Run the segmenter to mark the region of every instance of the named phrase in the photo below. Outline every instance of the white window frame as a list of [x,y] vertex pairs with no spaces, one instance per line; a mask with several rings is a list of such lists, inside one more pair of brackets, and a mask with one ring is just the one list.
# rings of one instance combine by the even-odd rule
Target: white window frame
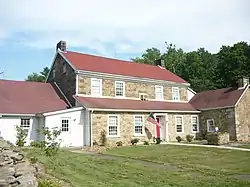
[[[91,78],[91,95],[94,96],[102,96],[102,79],[96,78]],[[98,94],[93,92],[93,81],[99,81],[100,83],[99,87],[100,91],[100,93]]]
[[[108,117],[107,122],[107,137],[120,137],[120,122],[119,115],[112,114],[108,114],[110,115],[107,115],[107,119]],[[110,135],[109,133],[110,121],[110,117],[116,117],[117,119],[117,135]]]
[[[61,132],[65,132],[66,133],[70,131],[70,118],[68,117],[62,117],[61,120]],[[66,129],[66,127],[63,128],[63,120],[67,120],[68,121],[68,125],[67,129],[69,130],[66,131],[62,129]]]
[[213,131],[208,130],[210,129],[209,126],[209,122],[212,121],[213,123],[214,128],[215,128],[215,124],[214,119],[207,119],[207,132],[215,132],[215,130]]
[[[180,101],[180,90],[179,87],[172,87],[172,99],[173,101]],[[177,95],[175,95],[175,91],[177,91]],[[175,90],[175,89],[177,89]]]
[[[176,132],[177,134],[181,134],[184,133],[184,120],[182,115],[176,115],[175,118],[175,126]],[[181,117],[182,125],[182,132],[177,132],[177,118],[180,117]]]
[[[134,115],[134,121],[133,125],[134,123],[133,127],[134,131],[133,129],[134,133],[135,138],[136,137],[141,136],[145,136],[145,130],[144,129],[145,125],[144,116],[142,115]],[[139,116],[142,120],[142,134],[138,133],[135,132],[135,130],[136,124],[135,124],[137,116],[138,118]]]
[[[191,118],[191,129],[192,133],[198,133],[199,131],[199,116],[197,115],[192,115]],[[193,124],[194,126],[193,119],[195,116],[197,119],[197,131],[193,131]]]
[[[125,97],[125,82],[123,81],[115,81],[115,96],[118,97]],[[123,87],[122,90],[122,95],[117,95],[117,83],[121,83]]]
[[[163,86],[157,85],[155,85],[155,99],[158,100],[163,100],[164,98],[164,91]],[[157,89],[160,89],[159,95],[157,92],[158,92]]]

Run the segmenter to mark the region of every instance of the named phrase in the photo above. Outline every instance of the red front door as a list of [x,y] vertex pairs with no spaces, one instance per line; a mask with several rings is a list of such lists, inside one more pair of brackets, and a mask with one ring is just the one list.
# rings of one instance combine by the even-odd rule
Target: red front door
[[[160,128],[157,124],[156,127],[156,138],[160,138]],[[157,122],[160,123],[160,118],[158,117],[156,117]]]

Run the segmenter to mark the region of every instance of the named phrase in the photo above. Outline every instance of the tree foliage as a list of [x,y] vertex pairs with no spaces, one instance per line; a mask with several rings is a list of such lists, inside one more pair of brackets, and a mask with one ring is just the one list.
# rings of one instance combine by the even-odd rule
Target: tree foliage
[[162,53],[157,48],[153,48],[147,49],[145,53],[140,57],[133,59],[134,62],[140,63],[151,64],[153,65],[155,60],[160,59],[160,58],[164,60],[166,69],[178,75],[190,83],[193,89],[198,92],[206,90],[215,89],[226,87],[235,86],[238,79],[244,76],[250,77],[250,45],[245,42],[239,42],[231,46],[222,46],[217,54],[213,54],[203,48],[200,48],[194,51],[186,52],[172,44],[166,44],[166,51]]
[[25,80],[28,81],[41,82],[45,82],[50,70],[48,67],[46,67],[39,73],[37,73],[33,72],[32,74],[28,75],[27,79]]

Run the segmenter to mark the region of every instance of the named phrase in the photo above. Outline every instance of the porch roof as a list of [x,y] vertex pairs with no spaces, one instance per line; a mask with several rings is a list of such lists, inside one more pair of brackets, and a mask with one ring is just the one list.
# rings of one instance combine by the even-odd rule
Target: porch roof
[[185,112],[189,111],[194,112],[199,112],[199,111],[195,109],[192,105],[186,102],[175,102],[155,101],[146,101],[131,99],[126,99],[106,98],[85,97],[81,97],[77,96],[75,98],[85,107],[91,109],[108,110],[113,111],[111,110],[118,111],[116,110],[123,111],[146,111],[150,112],[157,111],[181,111]]

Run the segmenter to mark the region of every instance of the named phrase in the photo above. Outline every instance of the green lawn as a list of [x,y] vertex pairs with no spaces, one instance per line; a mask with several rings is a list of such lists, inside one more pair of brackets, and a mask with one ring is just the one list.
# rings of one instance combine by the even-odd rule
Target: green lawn
[[[192,187],[196,186],[209,187],[207,186],[219,187],[230,186],[228,187],[250,186],[250,181],[234,178],[230,175],[234,173],[250,173],[249,161],[250,153],[229,151],[213,149],[210,151],[205,148],[192,148],[181,146],[149,146],[147,147],[141,146],[117,148],[107,151],[106,154],[113,154],[136,158],[143,160],[149,160],[157,162],[165,162],[173,165],[162,167],[162,164],[146,164],[139,160],[124,158],[119,158],[115,159],[98,157],[65,151],[61,151],[53,160],[46,157],[37,149],[29,149],[25,150],[28,157],[34,156],[45,165],[47,173],[67,182],[73,186],[80,187],[88,186],[101,187],[141,187],[145,186],[150,187],[166,187],[170,186],[183,187]],[[184,168],[176,170],[177,165]],[[211,156],[209,161],[209,155]],[[237,156],[239,159],[237,162]]]
[[236,147],[242,148],[246,148],[250,149],[250,144],[241,144]]

